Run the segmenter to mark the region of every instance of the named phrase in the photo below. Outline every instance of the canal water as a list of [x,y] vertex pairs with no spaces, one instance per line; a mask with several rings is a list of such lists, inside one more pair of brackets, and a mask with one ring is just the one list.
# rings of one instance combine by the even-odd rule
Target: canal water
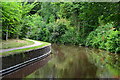
[[[102,50],[90,48],[78,46],[68,45],[61,45],[53,44],[52,47],[52,54],[48,57],[50,57],[44,65],[37,67],[37,69],[36,69],[30,73],[23,77],[23,78],[27,79],[25,78],[120,78],[120,55],[118,54],[112,54]],[[31,68],[26,68],[28,69],[22,70],[26,72],[32,70]],[[36,63],[35,65],[34,63],[32,68],[37,66],[41,63]],[[19,71],[18,73],[14,73],[16,74],[20,74]],[[43,61],[42,63],[44,63],[44,59]],[[21,74],[23,74],[22,72]]]

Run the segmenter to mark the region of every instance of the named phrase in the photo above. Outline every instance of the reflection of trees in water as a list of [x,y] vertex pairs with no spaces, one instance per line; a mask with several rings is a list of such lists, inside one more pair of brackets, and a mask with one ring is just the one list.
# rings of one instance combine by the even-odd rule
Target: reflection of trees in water
[[52,47],[54,51],[54,55],[56,56],[60,56],[56,58],[60,58],[56,60],[59,60],[59,62],[63,61],[65,58],[65,56],[61,49],[61,47],[57,45],[53,45]]
[[[62,60],[60,64],[58,63],[55,64],[55,68],[58,70],[56,71],[57,77],[84,77],[82,78],[89,77],[95,77],[96,75],[96,68],[97,70],[96,66],[95,66],[89,62],[86,55],[84,54],[86,54],[83,47],[83,49],[77,47],[67,46],[60,46],[54,45],[53,48],[57,53],[57,54],[61,54],[61,52],[64,56],[64,60],[63,61]],[[61,56],[57,55],[54,56],[57,56],[57,59],[55,60],[59,61]]]
[[114,76],[120,76],[119,72],[120,74],[120,63],[119,65],[120,61],[120,58],[119,60],[120,56],[117,54],[111,53],[113,54],[106,52],[108,51],[101,51],[103,50],[97,51],[97,52],[91,49],[92,50],[88,49],[86,50],[89,51],[89,54],[87,54],[90,61],[90,62],[94,64],[98,67],[97,74],[99,77],[106,77],[110,78],[108,77],[114,78]]
[[[92,77],[92,78],[108,76],[108,77],[111,76],[118,76],[117,74],[119,73],[114,73],[117,71],[115,71],[111,68],[109,67],[111,66],[106,66],[105,68],[105,64],[103,59],[102,61],[103,63],[99,62],[101,61],[101,58],[96,55],[95,54],[99,54],[99,56],[101,51],[95,50],[97,49],[92,49],[88,48],[75,46],[56,45],[52,45],[52,50],[53,48],[52,53],[53,53],[52,55],[52,59],[44,66],[38,70],[36,71],[38,73],[34,73],[30,75],[35,77],[36,78],[88,78]],[[108,55],[103,55],[103,57],[107,56]],[[38,75],[36,76],[33,75]],[[109,60],[108,62],[110,62]],[[104,67],[103,65],[104,63]],[[93,53],[94,52],[94,55]],[[40,71],[38,72],[37,71]]]
[[56,45],[52,46],[53,51],[53,55],[52,60],[49,61],[48,64],[47,64],[43,67],[40,69],[39,68],[39,72],[35,74],[35,73],[31,75],[37,75],[34,77],[43,78],[79,78],[84,77],[82,78],[91,77],[95,77],[96,73],[96,67],[88,62],[87,57],[86,57],[84,49],[79,48],[77,47],[67,46],[61,45],[63,46]]

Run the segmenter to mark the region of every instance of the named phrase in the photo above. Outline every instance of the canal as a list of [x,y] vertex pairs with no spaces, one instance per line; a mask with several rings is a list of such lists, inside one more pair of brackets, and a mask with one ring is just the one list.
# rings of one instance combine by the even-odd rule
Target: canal
[[115,54],[109,53],[105,51],[97,49],[90,48],[78,46],[68,45],[61,45],[53,44],[52,47],[52,54],[45,58],[45,59],[38,61],[37,62],[19,70],[5,77],[8,78],[28,78],[120,78],[120,56],[119,54]]

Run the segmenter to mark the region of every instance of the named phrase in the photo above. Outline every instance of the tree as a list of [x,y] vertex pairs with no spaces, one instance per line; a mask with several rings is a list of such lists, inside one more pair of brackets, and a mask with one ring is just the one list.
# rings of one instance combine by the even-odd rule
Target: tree
[[[3,34],[2,32],[3,38],[7,40],[9,37],[12,38],[19,38],[19,37],[21,33],[22,25],[21,26],[22,22],[22,18],[29,12],[30,12],[30,11],[35,5],[35,3],[30,4],[18,2],[3,2],[1,3],[2,7],[2,11],[1,9],[2,13],[2,24],[3,28],[2,26]],[[6,39],[5,37],[6,35]]]

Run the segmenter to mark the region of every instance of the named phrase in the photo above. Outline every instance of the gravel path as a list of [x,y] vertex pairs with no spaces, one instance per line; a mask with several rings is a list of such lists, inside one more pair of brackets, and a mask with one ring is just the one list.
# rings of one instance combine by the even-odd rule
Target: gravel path
[[0,50],[0,53],[13,50],[20,49],[27,48],[40,45],[44,43],[37,42],[39,41],[30,40],[28,41],[33,41],[35,43],[32,45],[26,46],[15,48],[8,49],[4,49]]

